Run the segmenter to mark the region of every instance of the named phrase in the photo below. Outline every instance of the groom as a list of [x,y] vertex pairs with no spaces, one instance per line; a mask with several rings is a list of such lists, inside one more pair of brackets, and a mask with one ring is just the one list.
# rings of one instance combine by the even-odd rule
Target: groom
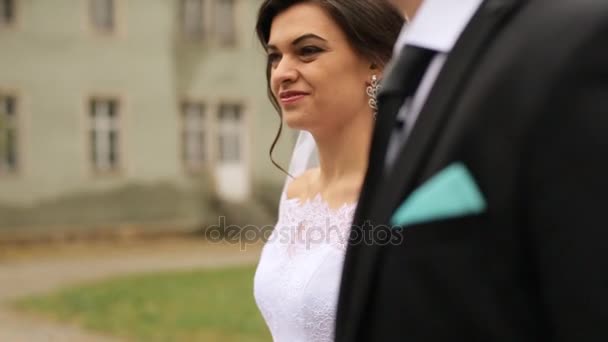
[[[336,328],[336,342],[393,341],[421,342],[444,341],[608,341],[608,0],[393,0],[412,20],[397,44],[395,58],[385,75],[368,169],[355,218],[344,267]],[[392,233],[402,235],[403,239],[387,239],[378,227],[390,224]],[[373,236],[372,242],[360,237]]]

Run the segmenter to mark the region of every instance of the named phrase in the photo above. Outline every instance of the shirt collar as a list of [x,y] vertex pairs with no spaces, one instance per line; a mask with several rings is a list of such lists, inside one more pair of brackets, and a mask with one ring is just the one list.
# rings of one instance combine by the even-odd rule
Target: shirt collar
[[465,28],[468,24],[484,0],[424,0],[412,21],[404,26],[395,45],[395,52],[401,51],[402,47],[407,44],[429,49],[444,53],[449,53]]

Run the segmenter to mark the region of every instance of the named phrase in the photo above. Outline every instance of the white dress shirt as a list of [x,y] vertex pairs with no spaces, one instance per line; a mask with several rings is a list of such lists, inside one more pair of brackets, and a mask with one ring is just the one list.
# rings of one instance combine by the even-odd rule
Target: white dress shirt
[[438,76],[450,52],[458,39],[484,0],[424,0],[412,21],[404,26],[394,48],[394,58],[398,58],[398,54],[406,44],[433,50],[437,52],[424,75],[418,88],[412,98],[406,99],[397,116],[398,120],[404,120],[405,128],[402,132],[393,134],[389,143],[386,161],[389,169],[407,139],[416,122],[422,108],[425,103],[430,91]]

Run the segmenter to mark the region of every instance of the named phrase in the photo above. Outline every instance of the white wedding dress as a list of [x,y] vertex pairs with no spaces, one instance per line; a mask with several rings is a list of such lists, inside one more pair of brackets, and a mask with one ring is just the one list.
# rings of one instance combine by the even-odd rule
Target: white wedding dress
[[275,342],[316,342],[333,341],[335,319],[343,262],[349,234],[356,204],[344,204],[341,208],[333,209],[318,195],[313,199],[303,202],[297,199],[288,199],[283,191],[279,208],[279,221],[263,249],[254,280],[255,299]]

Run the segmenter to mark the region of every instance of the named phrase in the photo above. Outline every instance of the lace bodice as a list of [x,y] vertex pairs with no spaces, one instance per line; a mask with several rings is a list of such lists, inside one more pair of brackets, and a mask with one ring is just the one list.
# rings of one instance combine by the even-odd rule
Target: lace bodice
[[333,209],[318,195],[311,200],[303,202],[297,199],[287,199],[283,192],[280,203],[278,223],[264,246],[254,280],[254,292],[256,301],[273,337],[274,342],[316,342],[333,341],[333,336],[338,294],[345,251],[356,204],[345,204],[337,209]]

